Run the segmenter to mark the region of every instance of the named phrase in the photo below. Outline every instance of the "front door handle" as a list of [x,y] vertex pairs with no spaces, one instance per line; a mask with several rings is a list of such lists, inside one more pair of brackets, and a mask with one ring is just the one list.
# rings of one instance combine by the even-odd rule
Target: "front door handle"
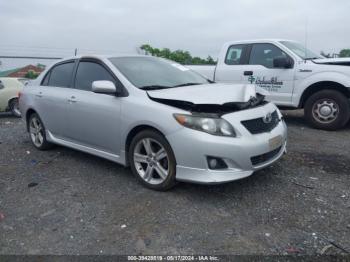
[[71,96],[68,100],[68,102],[72,103],[76,103],[77,101],[75,96]]
[[43,97],[42,92],[38,92],[40,93],[36,94],[36,97],[40,97],[39,98]]
[[244,76],[252,76],[253,75],[253,71],[244,71]]

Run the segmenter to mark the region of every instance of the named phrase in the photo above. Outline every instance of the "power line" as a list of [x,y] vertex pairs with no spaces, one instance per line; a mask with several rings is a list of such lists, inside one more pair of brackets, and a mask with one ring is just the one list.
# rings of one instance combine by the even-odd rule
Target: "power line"
[[62,59],[62,57],[48,57],[32,56],[1,56],[0,54],[0,58],[16,58],[20,59],[18,58],[25,59],[40,59],[55,60]]

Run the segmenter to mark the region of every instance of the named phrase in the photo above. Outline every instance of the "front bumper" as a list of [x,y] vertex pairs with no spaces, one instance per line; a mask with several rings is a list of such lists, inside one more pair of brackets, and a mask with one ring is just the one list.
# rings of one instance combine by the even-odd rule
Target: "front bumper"
[[[232,124],[237,132],[237,137],[224,137],[216,136],[186,128],[167,136],[175,155],[177,163],[177,172],[176,176],[177,180],[197,183],[210,184],[222,183],[241,179],[250,176],[255,171],[261,169],[270,165],[276,161],[286,152],[287,138],[287,130],[286,125],[283,120],[270,132],[253,135],[248,132],[241,123],[242,120],[251,119],[255,118],[278,109],[273,104],[269,104],[263,107],[237,112],[222,116]],[[209,156],[216,157],[224,160],[229,167],[225,169],[215,170],[209,168],[207,158]],[[272,149],[269,140],[280,137],[280,145],[275,145]],[[258,156],[267,156],[257,163],[251,159]],[[274,154],[270,154],[273,150]]]

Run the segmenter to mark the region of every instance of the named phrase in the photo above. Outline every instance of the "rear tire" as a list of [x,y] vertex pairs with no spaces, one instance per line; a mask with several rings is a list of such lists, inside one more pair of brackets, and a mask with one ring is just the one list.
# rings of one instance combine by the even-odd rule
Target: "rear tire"
[[46,138],[46,131],[44,125],[41,120],[38,114],[34,113],[32,113],[29,118],[29,122],[28,123],[30,138],[34,147],[40,150],[45,150],[49,149],[53,147],[53,144],[49,143]]
[[323,90],[314,94],[308,98],[305,104],[304,111],[305,109],[305,117],[308,123],[313,127],[318,129],[329,130],[337,130],[345,126],[349,120],[350,116],[350,106],[349,99],[344,95],[340,92],[335,90]]
[[9,103],[9,107],[12,114],[16,117],[21,117],[21,113],[19,109],[19,102],[18,98],[16,98],[12,99]]
[[170,145],[163,135],[153,130],[144,130],[137,134],[132,140],[128,154],[128,158],[130,163],[131,169],[134,174],[143,185],[151,189],[159,191],[166,191],[173,187],[176,183],[176,160],[174,154]]

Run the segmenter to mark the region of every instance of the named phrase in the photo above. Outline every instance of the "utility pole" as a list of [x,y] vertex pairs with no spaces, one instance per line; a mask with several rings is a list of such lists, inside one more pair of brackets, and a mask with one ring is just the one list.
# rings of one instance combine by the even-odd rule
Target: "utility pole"
[[75,57],[77,54],[78,49],[76,47],[75,49]]

